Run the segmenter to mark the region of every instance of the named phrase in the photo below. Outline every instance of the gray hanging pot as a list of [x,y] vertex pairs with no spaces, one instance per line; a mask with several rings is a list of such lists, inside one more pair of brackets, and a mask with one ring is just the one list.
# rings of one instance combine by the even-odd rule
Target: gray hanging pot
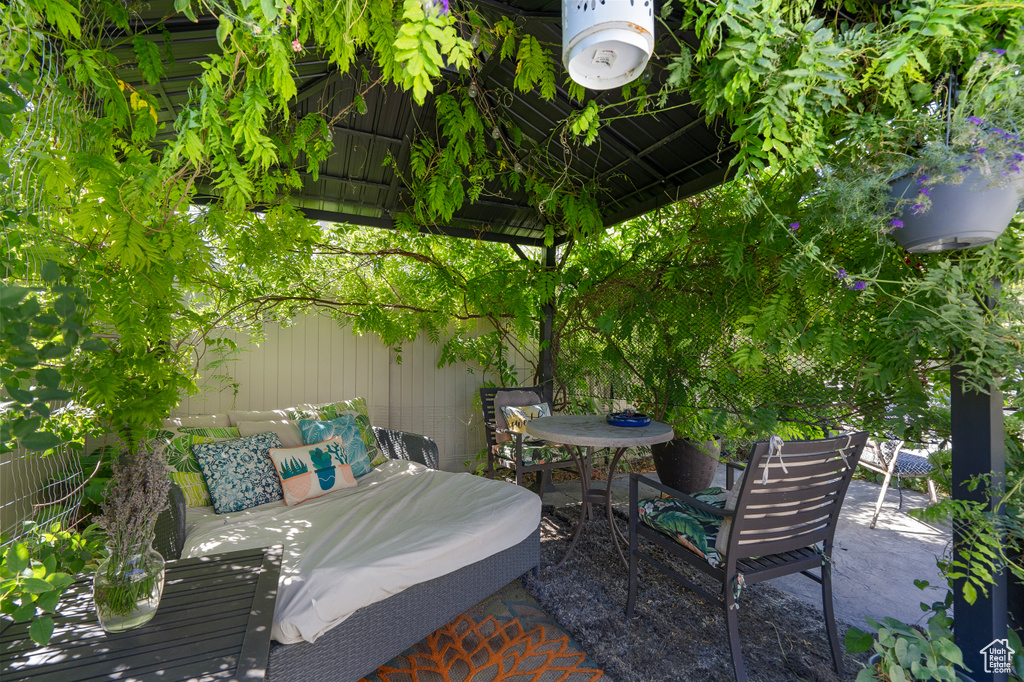
[[[927,211],[916,213],[908,205],[900,216],[903,226],[892,233],[897,242],[907,251],[917,253],[969,248],[993,242],[1003,233],[1013,218],[1024,192],[1024,177],[1019,177],[1009,184],[994,187],[991,178],[974,169],[968,172],[963,183],[930,185],[931,206]],[[892,182],[890,195],[894,200],[913,199],[920,191],[915,176],[909,175]]]

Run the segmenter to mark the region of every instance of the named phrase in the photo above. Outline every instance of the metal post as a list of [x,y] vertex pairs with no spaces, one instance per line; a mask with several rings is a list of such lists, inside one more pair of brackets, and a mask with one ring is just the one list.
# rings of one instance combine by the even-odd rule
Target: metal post
[[[543,397],[548,403],[553,405],[553,391],[554,387],[553,374],[553,359],[552,346],[554,331],[555,306],[553,298],[543,304],[540,328],[540,341],[541,345],[539,369],[539,384],[543,389]],[[553,271],[556,266],[556,247],[543,247],[542,253],[545,270]]]
[[[1005,455],[1002,393],[991,386],[988,395],[965,389],[961,367],[953,366],[951,378],[951,424],[953,499],[990,503],[986,492],[1002,488],[1005,476]],[[963,595],[964,579],[954,580],[954,634],[956,643],[962,651],[970,677],[978,682],[1004,682],[1009,678],[1006,673],[985,672],[985,655],[981,651],[997,640],[1006,640],[1008,603],[1006,569],[994,577],[997,583],[988,586],[988,596],[979,593],[974,604],[968,604]],[[953,525],[954,548],[957,558],[969,564],[969,560],[961,557],[963,529]],[[967,488],[972,478],[991,473],[990,486],[980,485],[973,491]]]

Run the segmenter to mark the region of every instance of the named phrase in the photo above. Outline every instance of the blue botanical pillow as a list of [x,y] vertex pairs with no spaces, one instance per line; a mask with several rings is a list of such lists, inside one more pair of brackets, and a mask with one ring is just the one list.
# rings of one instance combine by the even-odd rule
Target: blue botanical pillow
[[320,443],[333,438],[341,437],[344,443],[345,451],[355,457],[361,452],[370,462],[369,455],[355,415],[346,414],[326,421],[312,420],[299,420],[299,427],[304,443],[308,445]]
[[208,485],[214,508],[217,514],[238,511],[282,499],[283,493],[274,465],[269,456],[269,449],[283,447],[277,433],[269,432],[238,439],[193,445],[193,451]]

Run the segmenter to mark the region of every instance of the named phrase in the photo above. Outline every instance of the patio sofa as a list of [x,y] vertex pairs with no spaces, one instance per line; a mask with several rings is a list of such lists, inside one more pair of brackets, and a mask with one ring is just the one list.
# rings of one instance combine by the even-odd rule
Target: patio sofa
[[188,508],[181,519],[161,522],[155,546],[180,557],[211,555],[241,549],[284,544],[280,587],[275,612],[268,680],[328,679],[355,682],[520,575],[539,566],[540,498],[524,488],[467,474],[438,471],[437,445],[427,437],[373,427],[373,437],[384,460],[354,486],[289,507],[281,500],[234,513],[216,514],[211,507]]

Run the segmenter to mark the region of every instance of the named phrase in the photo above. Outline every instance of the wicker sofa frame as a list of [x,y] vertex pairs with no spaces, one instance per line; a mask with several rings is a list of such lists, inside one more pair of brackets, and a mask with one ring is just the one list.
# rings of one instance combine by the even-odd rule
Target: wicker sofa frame
[[[355,682],[502,587],[530,570],[538,571],[540,559],[539,526],[529,537],[514,546],[485,559],[442,576],[416,585],[386,599],[360,609],[312,643],[272,644],[267,679],[273,681],[334,680],[338,682]],[[378,445],[389,458],[416,461],[431,468],[438,468],[438,450],[434,440],[420,435],[374,427]],[[179,558],[185,540],[184,499],[178,490],[176,496],[172,491],[172,507],[158,520],[156,547],[169,558]]]

